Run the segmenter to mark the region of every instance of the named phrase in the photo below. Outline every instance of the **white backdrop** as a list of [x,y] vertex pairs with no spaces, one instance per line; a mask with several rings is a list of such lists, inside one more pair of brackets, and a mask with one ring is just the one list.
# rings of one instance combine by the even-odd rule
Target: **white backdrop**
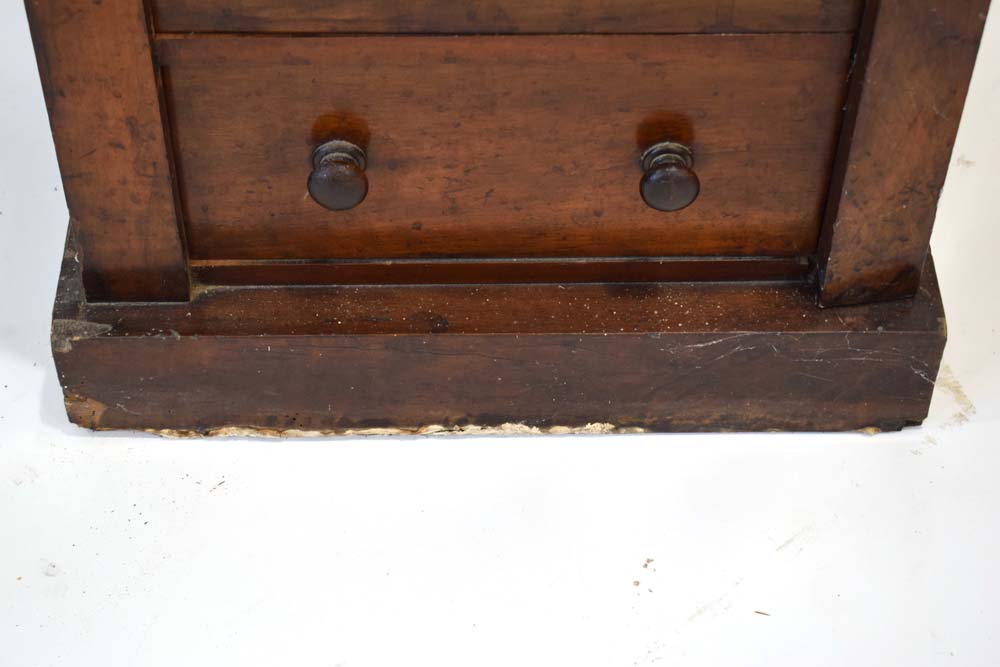
[[1000,308],[1000,15],[991,15],[941,207],[933,244],[950,320],[950,343],[929,419],[924,427],[894,434],[763,435],[178,441],[124,434],[93,434],[67,424],[50,355],[47,332],[67,214],[21,1],[1,0],[0,16],[0,666],[259,665],[385,666],[638,665],[996,665],[1000,659],[1000,483],[1000,337]]

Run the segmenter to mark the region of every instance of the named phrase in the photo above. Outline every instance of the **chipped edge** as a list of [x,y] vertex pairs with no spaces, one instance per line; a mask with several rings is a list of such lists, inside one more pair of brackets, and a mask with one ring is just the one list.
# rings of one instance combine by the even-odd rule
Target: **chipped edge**
[[51,338],[53,352],[59,353],[70,353],[73,348],[73,342],[99,337],[111,331],[113,327],[109,324],[99,323],[73,319],[52,319]]
[[429,425],[410,428],[391,428],[387,427],[371,428],[322,429],[314,430],[287,428],[233,426],[219,427],[202,430],[167,429],[141,429],[145,432],[169,438],[237,437],[293,438],[340,436],[440,436],[465,435],[585,435],[647,433],[647,429],[636,427],[622,427],[609,423],[589,423],[580,427],[564,426],[538,427],[520,423],[505,423],[498,426],[465,425],[461,426]]

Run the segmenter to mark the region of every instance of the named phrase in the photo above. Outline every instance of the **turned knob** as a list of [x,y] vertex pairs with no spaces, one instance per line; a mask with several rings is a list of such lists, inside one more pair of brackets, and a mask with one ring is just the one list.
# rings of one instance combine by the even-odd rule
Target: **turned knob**
[[700,192],[700,183],[697,175],[693,169],[694,163],[691,149],[680,143],[665,141],[653,145],[646,149],[642,155],[641,160],[643,175],[640,186],[641,195],[646,204],[655,209],[669,212],[681,210],[692,204]]
[[366,156],[365,151],[353,143],[342,140],[332,140],[317,147],[312,154],[313,169],[308,180],[308,192],[316,202],[328,209],[337,211],[350,209],[361,203],[366,197],[368,190],[368,181],[365,173],[366,165]]

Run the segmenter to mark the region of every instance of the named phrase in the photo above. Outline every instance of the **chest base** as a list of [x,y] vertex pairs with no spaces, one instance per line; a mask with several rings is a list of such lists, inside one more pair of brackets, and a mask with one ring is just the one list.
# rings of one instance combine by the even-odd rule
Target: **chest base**
[[623,432],[899,429],[925,419],[946,339],[945,320],[933,267],[929,261],[915,299],[832,309],[816,308],[814,287],[799,282],[373,286],[197,287],[190,303],[86,303],[73,241],[68,241],[53,317],[52,346],[70,420],[86,428],[144,430],[169,435],[270,435]]

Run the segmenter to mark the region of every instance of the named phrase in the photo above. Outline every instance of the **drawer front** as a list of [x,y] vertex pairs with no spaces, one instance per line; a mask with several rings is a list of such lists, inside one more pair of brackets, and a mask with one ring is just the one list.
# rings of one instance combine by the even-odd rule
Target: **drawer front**
[[[158,47],[167,93],[190,253],[194,259],[304,259],[481,257],[800,256],[814,252],[839,125],[852,38],[849,34],[756,36],[276,37],[191,37],[160,40]],[[366,148],[369,190],[365,201],[351,210],[330,212],[307,195],[313,148],[331,139],[348,139]],[[701,186],[699,198],[685,210],[667,213],[649,208],[640,196],[640,153],[663,139],[690,145]]]
[[229,32],[287,32],[482,33],[669,33],[692,32],[818,32],[851,31],[857,26],[863,0],[471,0],[342,0],[335,2],[317,2],[313,0],[154,0],[153,5],[157,29],[162,32],[224,31]]

